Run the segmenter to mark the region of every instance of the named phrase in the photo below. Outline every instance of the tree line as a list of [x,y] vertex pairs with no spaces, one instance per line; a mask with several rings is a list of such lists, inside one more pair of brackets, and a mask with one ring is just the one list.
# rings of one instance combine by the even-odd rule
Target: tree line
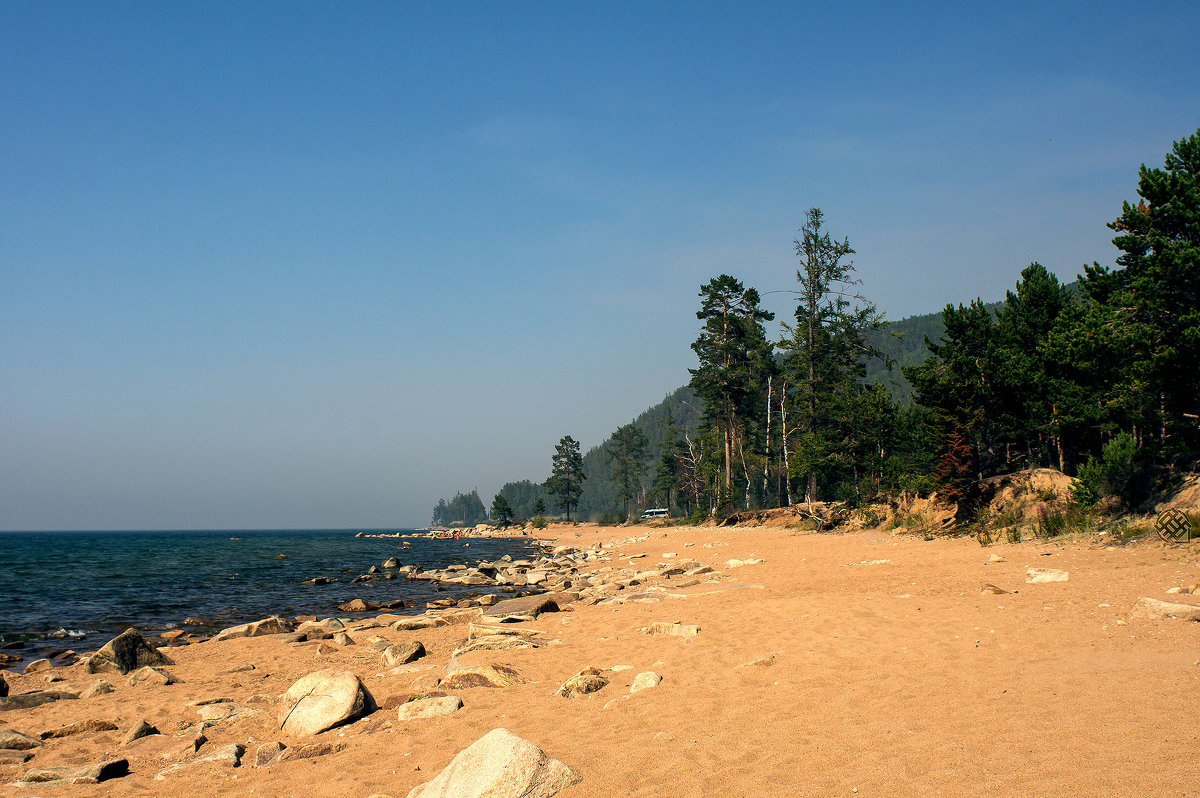
[[[499,495],[551,505],[565,513],[617,520],[651,504],[699,517],[830,500],[858,505],[888,493],[939,491],[952,500],[981,478],[1030,467],[1050,467],[1076,478],[1075,501],[1089,504],[1106,497],[1132,507],[1150,500],[1172,476],[1196,463],[1200,450],[1200,130],[1173,144],[1162,168],[1139,168],[1136,203],[1125,202],[1114,222],[1115,269],[1093,263],[1068,287],[1037,262],[1025,267],[1001,304],[946,305],[939,319],[921,320],[934,335],[921,336],[928,358],[914,341],[895,346],[889,323],[861,288],[849,239],[832,237],[818,208],[809,209],[793,245],[797,263],[794,312],[775,336],[767,332],[774,315],[762,308],[759,291],[724,273],[699,288],[699,334],[692,347],[698,361],[687,387],[695,399],[672,406],[691,413],[681,424],[669,406],[649,424],[644,418],[623,426],[584,460],[574,439],[564,435],[552,458],[552,475],[543,483],[508,483]],[[588,479],[602,473],[604,509],[587,503]],[[890,369],[904,388],[895,395],[885,387]]]

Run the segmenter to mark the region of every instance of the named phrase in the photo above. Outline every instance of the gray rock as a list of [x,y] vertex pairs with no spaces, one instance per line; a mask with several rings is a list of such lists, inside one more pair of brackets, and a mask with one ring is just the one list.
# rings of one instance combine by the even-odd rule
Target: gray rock
[[314,735],[372,711],[376,705],[370,694],[353,673],[344,670],[326,669],[306,675],[292,685],[284,695],[279,714],[280,728],[285,734],[306,736]]
[[557,695],[567,698],[589,694],[606,687],[610,680],[600,669],[593,667],[588,667],[565,682],[558,688]]
[[115,730],[119,728],[112,722],[99,719],[87,719],[42,732],[39,736],[41,740],[56,739],[81,734]]
[[1144,596],[1135,603],[1131,614],[1132,618],[1143,618],[1152,620],[1167,619],[1175,619],[1187,621],[1200,621],[1200,606],[1174,602],[1166,602]]
[[698,625],[685,625],[680,622],[655,622],[648,628],[647,633],[654,635],[668,635],[685,637],[686,638],[695,637],[701,630]]
[[213,643],[231,639],[288,633],[293,631],[292,625],[284,619],[277,616],[273,616],[256,621],[224,629],[219,632],[212,638]]
[[158,729],[143,719],[126,734],[122,741],[122,745],[127,746],[139,739],[148,736],[161,734]]
[[48,659],[43,658],[28,662],[23,670],[23,673],[28,674],[50,670],[53,666],[52,662]]
[[97,783],[129,774],[128,759],[115,759],[76,768],[53,768],[31,769],[22,774],[21,784],[58,782],[70,784],[80,784]]
[[0,729],[0,750],[28,750],[42,746],[44,743],[41,741],[10,729]]
[[505,729],[499,728],[488,733],[459,753],[433,780],[415,788],[408,794],[408,798],[550,798],[581,780],[580,774],[561,761],[548,757],[540,748]]
[[280,753],[277,758],[278,763],[306,759],[311,759],[339,752],[345,748],[345,743],[313,743],[287,748]]
[[422,643],[418,641],[412,641],[407,643],[392,645],[385,648],[381,654],[381,662],[388,667],[410,663],[424,656],[426,651]]
[[147,666],[139,669],[131,674],[127,680],[127,684],[132,687],[141,684],[163,686],[177,683],[180,680],[172,674],[160,668]]
[[287,746],[281,742],[277,741],[260,745],[256,750],[255,755],[255,767],[263,767],[276,760],[283,751],[287,749]]
[[458,665],[449,670],[444,679],[440,682],[439,687],[447,690],[477,687],[500,688],[526,683],[524,679],[513,669],[505,665],[482,663],[470,665]]
[[173,660],[163,654],[134,629],[127,629],[126,631],[109,641],[98,651],[85,661],[85,673],[115,672],[124,675],[139,668],[147,666],[174,665]]
[[631,684],[629,692],[631,694],[639,692],[643,690],[658,686],[662,680],[662,676],[652,671],[648,671],[637,674]]
[[113,685],[103,679],[99,679],[82,693],[81,698],[91,698],[100,695],[111,693],[114,691]]
[[401,705],[398,709],[398,717],[399,721],[418,719],[424,719],[451,714],[463,707],[462,700],[455,696],[442,696],[414,700]]
[[77,694],[61,691],[36,691],[27,693],[13,695],[0,699],[0,711],[19,709],[27,709],[39,706],[59,700],[74,700],[80,698]]
[[1025,581],[1030,584],[1037,584],[1057,582],[1064,582],[1069,580],[1069,576],[1068,572],[1058,569],[1040,568],[1028,568]]
[[384,568],[393,569],[399,568],[400,564],[396,557],[391,557],[386,560],[382,564]]

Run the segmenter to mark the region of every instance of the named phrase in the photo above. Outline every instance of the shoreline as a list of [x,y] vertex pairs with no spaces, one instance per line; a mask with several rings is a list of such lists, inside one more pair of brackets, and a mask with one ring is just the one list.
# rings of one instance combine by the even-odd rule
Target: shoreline
[[[127,684],[125,677],[84,673],[83,664],[53,670],[64,681],[47,684],[43,674],[5,675],[12,695],[41,689],[83,693],[100,677],[113,683],[113,693],[0,712],[0,725],[33,736],[85,720],[106,721],[119,728],[47,740],[25,764],[0,764],[0,780],[16,795],[229,795],[400,796],[436,775],[454,755],[494,728],[506,727],[579,772],[583,779],[561,796],[831,795],[986,795],[1173,794],[1200,775],[1185,750],[1194,733],[1187,711],[1200,679],[1200,624],[1134,617],[1142,596],[1200,605],[1200,597],[1166,591],[1199,582],[1195,551],[1146,542],[1118,547],[1092,539],[983,546],[968,538],[924,540],[874,529],[840,534],[801,533],[783,526],[726,527],[564,526],[541,530],[540,543],[600,553],[575,568],[586,596],[510,626],[542,642],[535,647],[459,653],[488,610],[443,610],[446,624],[402,631],[364,617],[345,624],[352,646],[325,640],[289,643],[285,636],[247,637],[166,649],[174,685]],[[331,667],[354,672],[382,709],[314,737],[288,737],[277,730],[278,696],[305,673]],[[114,756],[127,758],[130,774],[96,785],[11,787],[28,768],[82,765]],[[438,688],[454,666],[503,663],[524,681],[509,686]],[[459,697],[465,707],[444,717],[405,720],[397,716],[407,697],[432,691]],[[373,635],[397,645],[420,641],[427,653],[413,662],[387,667],[369,646]],[[563,698],[558,687],[590,666],[608,682],[595,692]],[[158,750],[202,722],[212,723],[199,750],[169,756]],[[277,741],[307,756],[254,767],[258,747]],[[163,732],[125,747],[120,741],[127,729],[143,718]],[[232,744],[245,748],[239,768],[203,757]],[[1061,569],[1067,582],[1027,583],[1029,568]],[[663,677],[659,685],[630,694],[635,676],[650,670]],[[674,572],[687,559],[698,565]]]

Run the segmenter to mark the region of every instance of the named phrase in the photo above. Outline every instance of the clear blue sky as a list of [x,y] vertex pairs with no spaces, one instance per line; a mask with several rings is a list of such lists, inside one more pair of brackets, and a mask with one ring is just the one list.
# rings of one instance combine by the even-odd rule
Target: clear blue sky
[[[546,477],[555,441],[569,433],[589,447],[688,379],[699,285],[725,271],[764,292],[794,287],[792,240],[808,206],[822,207],[833,235],[850,237],[864,289],[893,318],[939,310],[947,302],[1000,298],[1032,259],[1071,280],[1084,262],[1114,260],[1107,223],[1135,193],[1138,164],[1160,165],[1172,142],[1200,128],[1200,5],[1194,2],[1045,4],[559,3],[8,3],[0,4],[0,529],[407,526],[427,523],[436,499],[477,486],[487,503],[505,480]],[[771,308],[789,317],[787,294],[773,294]]]

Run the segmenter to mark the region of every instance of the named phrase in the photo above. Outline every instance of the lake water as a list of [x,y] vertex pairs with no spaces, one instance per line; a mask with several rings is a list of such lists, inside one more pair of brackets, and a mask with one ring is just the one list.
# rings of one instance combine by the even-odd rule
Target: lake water
[[[93,650],[121,631],[133,625],[149,635],[175,628],[205,632],[272,615],[347,615],[336,607],[356,597],[380,604],[400,599],[410,607],[396,613],[419,613],[434,598],[463,598],[480,589],[446,586],[437,591],[431,582],[399,578],[354,584],[349,581],[390,557],[428,569],[495,559],[510,553],[515,559],[532,552],[529,541],[492,539],[453,540],[355,537],[357,530],[216,531],[0,532],[0,594],[5,600],[0,616],[0,643],[24,641],[25,650],[4,649],[4,653],[23,654],[26,662],[51,649]],[[312,586],[301,583],[319,576],[329,577],[330,585]],[[203,623],[184,624],[186,618],[203,619]],[[367,534],[408,530],[364,530]]]

